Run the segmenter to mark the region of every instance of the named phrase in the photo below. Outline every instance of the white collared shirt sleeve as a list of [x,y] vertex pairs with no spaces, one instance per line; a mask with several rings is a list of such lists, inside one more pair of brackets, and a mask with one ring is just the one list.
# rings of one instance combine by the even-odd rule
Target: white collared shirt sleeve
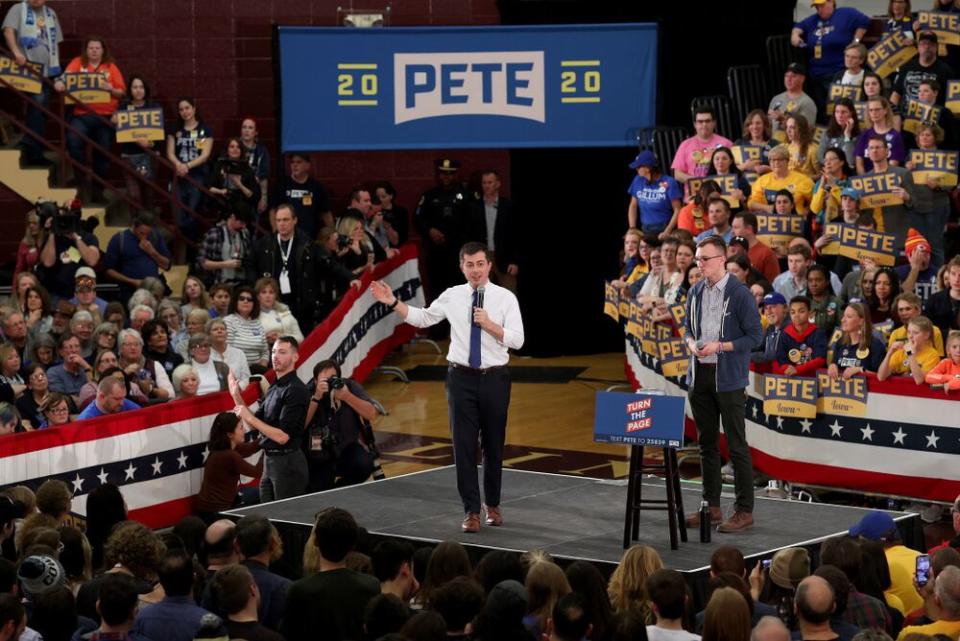
[[166,391],[170,398],[172,399],[176,397],[175,391],[169,377],[163,367],[159,362],[155,362],[154,371],[155,379],[157,387]]

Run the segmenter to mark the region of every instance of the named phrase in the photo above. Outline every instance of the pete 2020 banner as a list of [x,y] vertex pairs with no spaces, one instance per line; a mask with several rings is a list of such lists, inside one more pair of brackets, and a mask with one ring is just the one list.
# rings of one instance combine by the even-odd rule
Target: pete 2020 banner
[[637,129],[654,126],[657,89],[657,27],[653,24],[623,24],[615,25],[580,25],[355,29],[308,27],[279,27],[282,110],[282,151],[527,147],[634,146]]

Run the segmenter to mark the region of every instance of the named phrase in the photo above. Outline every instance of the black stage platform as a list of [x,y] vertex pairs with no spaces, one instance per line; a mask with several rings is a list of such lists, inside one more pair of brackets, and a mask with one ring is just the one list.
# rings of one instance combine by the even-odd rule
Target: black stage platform
[[[392,536],[425,543],[453,540],[482,549],[503,549],[521,552],[535,548],[544,549],[560,561],[582,559],[597,562],[608,574],[621,558],[626,482],[504,469],[502,504],[505,526],[482,528],[480,534],[464,534],[461,530],[462,509],[456,489],[454,466],[449,466],[226,512],[233,518],[256,513],[270,518],[283,533],[287,551],[298,558],[318,510],[332,506],[348,509],[373,536]],[[814,549],[825,538],[845,532],[867,512],[860,508],[757,497],[755,511],[756,527],[741,534],[713,534],[711,544],[700,544],[697,530],[688,530],[689,541],[670,551],[666,511],[649,511],[642,513],[639,542],[656,548],[666,566],[696,575],[708,568],[710,556],[717,546],[727,542],[738,547],[746,557],[768,557],[781,548],[801,545]],[[923,541],[919,519],[912,514],[893,512],[907,545]],[[689,513],[699,504],[700,485],[683,483],[683,501]],[[642,487],[645,498],[665,498],[664,481],[651,478]],[[722,504],[726,513],[730,509],[733,497],[725,491]]]

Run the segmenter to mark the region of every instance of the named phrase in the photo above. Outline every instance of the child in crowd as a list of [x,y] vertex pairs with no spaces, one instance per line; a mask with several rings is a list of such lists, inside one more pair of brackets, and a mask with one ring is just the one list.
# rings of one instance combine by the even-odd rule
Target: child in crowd
[[790,301],[790,323],[784,331],[778,347],[777,359],[773,369],[774,373],[789,376],[814,376],[817,370],[825,366],[826,362],[827,340],[823,332],[810,321],[811,311],[811,300],[805,296],[795,296]]
[[947,336],[947,356],[926,375],[925,381],[935,388],[942,388],[947,395],[952,390],[960,390],[960,330],[953,330]]

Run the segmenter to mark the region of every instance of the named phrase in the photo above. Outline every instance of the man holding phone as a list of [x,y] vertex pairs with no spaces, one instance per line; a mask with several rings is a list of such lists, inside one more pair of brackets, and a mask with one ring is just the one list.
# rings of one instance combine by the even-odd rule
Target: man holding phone
[[[911,634],[934,635],[943,635],[955,640],[960,634],[960,568],[953,566],[946,566],[935,578],[932,592],[926,602],[926,615],[934,621],[930,624],[903,627],[896,641],[901,641]],[[920,565],[919,559],[924,558],[929,571],[929,557],[921,554],[918,558],[918,570]]]

